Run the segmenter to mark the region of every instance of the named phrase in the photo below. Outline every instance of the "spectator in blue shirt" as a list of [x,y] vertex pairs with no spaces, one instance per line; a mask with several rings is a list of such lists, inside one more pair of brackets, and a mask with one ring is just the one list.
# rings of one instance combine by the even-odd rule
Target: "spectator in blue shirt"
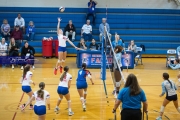
[[99,26],[99,31],[100,33],[99,38],[101,42],[102,40],[102,36],[104,36],[104,27],[105,25],[110,39],[111,40],[110,27],[108,23],[106,23],[106,18],[102,18],[102,22]]
[[125,44],[123,40],[122,40],[118,34],[115,34],[115,39],[112,43],[114,49],[116,46],[120,46],[124,48],[122,49],[125,50]]
[[129,74],[126,81],[125,86],[121,91],[120,89],[120,91],[115,104],[113,109],[113,113],[117,111],[116,110],[122,101],[122,103],[121,120],[142,120],[141,103],[142,101],[143,105],[143,112],[147,112],[147,108],[148,106],[146,97],[144,92],[140,87],[138,83],[137,78],[134,74]]
[[88,2],[88,12],[86,18],[86,20],[88,20],[90,15],[91,16],[93,17],[93,23],[95,26],[95,19],[96,15],[95,11],[95,7],[97,4],[97,2],[92,0],[89,1],[91,2]]
[[26,30],[26,34],[28,42],[29,41],[33,41],[34,40],[35,28],[33,21],[30,21],[29,24],[28,28]]
[[168,61],[168,63],[169,67],[173,69],[173,70],[180,69],[180,62],[178,58],[177,57],[174,61],[174,64],[171,63],[171,61]]

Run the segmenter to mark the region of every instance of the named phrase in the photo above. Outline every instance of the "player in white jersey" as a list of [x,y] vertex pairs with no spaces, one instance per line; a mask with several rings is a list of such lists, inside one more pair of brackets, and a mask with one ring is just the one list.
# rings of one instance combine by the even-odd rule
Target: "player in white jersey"
[[59,44],[58,51],[58,60],[56,64],[56,66],[54,70],[54,73],[56,76],[58,67],[60,67],[60,73],[62,73],[62,69],[66,58],[67,53],[66,48],[66,41],[67,41],[76,49],[80,49],[78,48],[70,41],[68,37],[64,36],[63,37],[63,33],[62,29],[59,28],[61,20],[59,17],[58,20],[57,31]]
[[[30,84],[31,84],[31,83],[35,85],[35,83],[31,80],[32,78],[33,73],[30,71],[30,65],[26,65],[24,68],[23,73],[23,75],[20,82],[22,85],[22,91],[28,95],[29,96],[29,100],[32,96],[33,92],[32,92]],[[33,106],[31,102],[30,105],[30,109],[33,109]],[[21,107],[23,108],[27,103],[25,105],[24,103]]]
[[72,116],[74,114],[71,109],[71,103],[69,90],[71,83],[72,77],[73,76],[68,73],[69,69],[69,67],[67,66],[64,67],[64,72],[61,76],[60,78],[60,82],[58,86],[57,93],[59,94],[59,98],[55,109],[53,110],[56,112],[60,110],[60,108],[58,107],[60,104],[63,98],[63,96],[65,97],[68,103],[68,109],[69,113],[68,111],[69,116]]
[[40,84],[39,82],[39,87],[40,89],[38,91],[34,92],[34,93],[31,98],[25,106],[25,107],[20,110],[24,111],[24,110],[28,105],[29,104],[34,100],[35,100],[34,111],[37,116],[38,114],[38,120],[45,120],[46,114],[46,102],[48,106],[49,111],[50,109],[50,95],[48,91],[44,90],[45,86],[45,84],[46,83],[42,82]]
[[180,114],[180,107],[178,107],[178,100],[176,92],[177,89],[175,83],[173,81],[169,80],[169,74],[167,73],[163,73],[163,77],[164,81],[162,83],[162,94],[159,96],[162,97],[166,92],[166,98],[164,100],[160,110],[160,114],[159,117],[156,118],[156,120],[162,120],[162,116],[164,112],[164,110],[166,106],[169,102],[173,101],[175,107]]

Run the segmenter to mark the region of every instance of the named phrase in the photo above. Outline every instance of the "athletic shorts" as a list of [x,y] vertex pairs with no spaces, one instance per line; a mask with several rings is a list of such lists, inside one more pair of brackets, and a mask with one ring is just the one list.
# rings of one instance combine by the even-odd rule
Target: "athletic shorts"
[[177,99],[177,93],[176,95],[170,96],[166,96],[166,99],[170,101],[176,101]]
[[60,94],[65,95],[69,93],[69,91],[67,87],[58,86],[57,93]]
[[30,86],[22,86],[22,90],[23,92],[28,93],[32,91],[32,90]]
[[88,87],[87,82],[85,81],[77,81],[76,84],[77,89],[84,89]]
[[[119,70],[118,66],[115,70],[119,71]],[[124,68],[120,67],[121,71],[123,71],[123,69]]]
[[66,47],[63,47],[59,46],[58,48],[58,52],[66,52]]
[[126,109],[126,108],[122,110],[121,113],[121,120],[142,120],[142,113],[140,109]]
[[39,106],[34,105],[34,113],[37,115],[45,115],[46,113],[46,106],[45,105]]

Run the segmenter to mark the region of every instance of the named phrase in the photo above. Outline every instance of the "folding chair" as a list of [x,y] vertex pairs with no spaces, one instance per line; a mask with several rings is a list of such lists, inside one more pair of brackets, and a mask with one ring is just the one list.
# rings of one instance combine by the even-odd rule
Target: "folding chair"
[[176,54],[176,50],[174,49],[170,49],[166,51],[168,52],[167,53],[166,58],[167,56],[166,61],[166,67],[168,67],[167,61],[168,62],[169,61],[173,62],[171,61],[174,61],[177,55]]
[[137,52],[137,56],[136,54],[135,59],[138,59],[134,61],[137,63],[135,63],[137,66],[140,59],[141,63],[142,66],[142,48],[140,47],[136,47]]

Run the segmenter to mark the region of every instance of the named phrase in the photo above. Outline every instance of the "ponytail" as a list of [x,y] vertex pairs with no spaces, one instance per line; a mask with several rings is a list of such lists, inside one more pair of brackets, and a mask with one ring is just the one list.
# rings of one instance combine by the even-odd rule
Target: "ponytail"
[[63,79],[66,75],[67,72],[65,72],[61,75],[60,80],[61,81],[63,81]]
[[82,65],[82,69],[85,70],[87,66],[86,67],[86,63],[83,63]]
[[42,99],[44,99],[44,93],[43,89],[45,88],[45,84],[46,83],[43,82],[39,83],[39,88],[41,88],[37,91],[38,97],[40,97]]
[[170,80],[169,79],[169,74],[167,73],[163,73],[163,76],[164,80],[167,80],[171,86],[172,89],[173,87],[173,86]]
[[173,87],[173,86],[170,80],[166,80],[170,83],[171,87],[172,89]]
[[69,68],[70,67],[66,66],[64,68],[64,73],[61,75],[60,80],[60,81],[64,81],[63,80],[67,73],[69,69]]
[[26,65],[24,68],[23,73],[23,80],[25,78],[26,74],[30,69],[30,65]]

